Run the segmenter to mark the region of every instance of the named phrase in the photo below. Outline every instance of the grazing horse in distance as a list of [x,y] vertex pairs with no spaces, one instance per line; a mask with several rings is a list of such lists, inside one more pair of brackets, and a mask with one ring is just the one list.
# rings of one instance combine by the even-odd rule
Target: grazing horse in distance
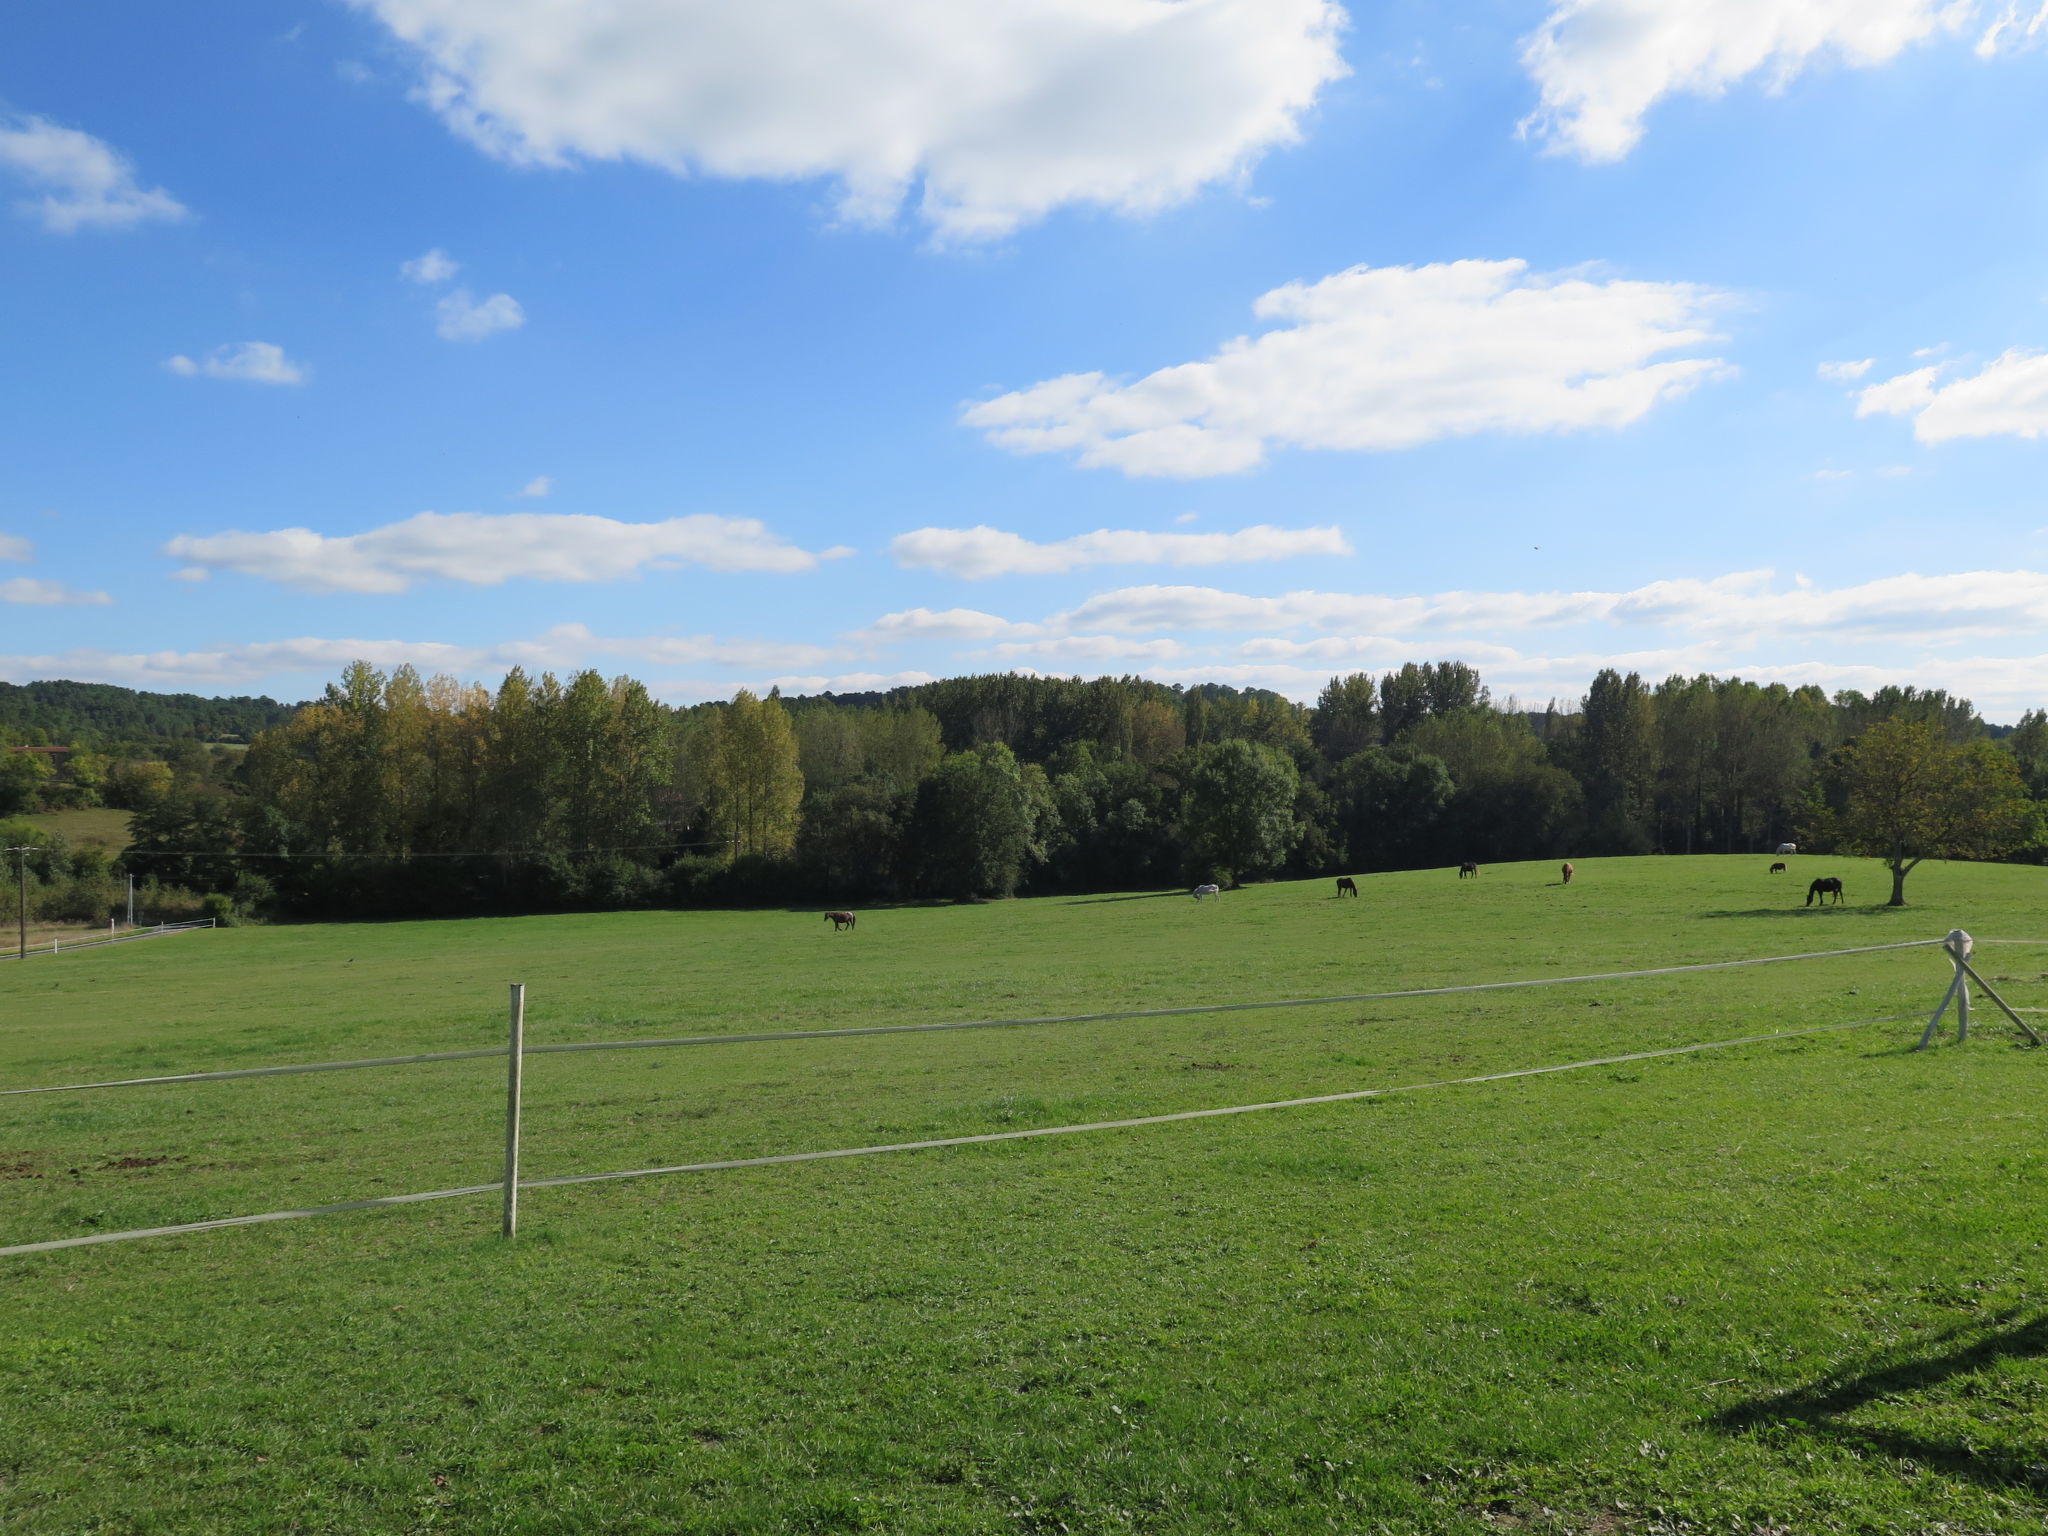
[[1205,883],[1192,888],[1190,894],[1198,902],[1209,896],[1220,896],[1220,886],[1214,883]]
[[1337,877],[1336,885],[1337,893],[1339,898],[1348,895],[1356,898],[1359,894],[1354,878],[1349,876]]
[[1461,880],[1468,877],[1476,878],[1480,874],[1479,867],[1475,862],[1467,860],[1461,863],[1458,873]]
[[1808,890],[1806,905],[1811,907],[1818,896],[1821,905],[1827,905],[1827,896],[1832,895],[1838,906],[1844,898],[1843,883],[1838,877],[1822,877],[1812,881]]
[[1776,845],[1775,852],[1780,855],[1786,855],[1797,854],[1797,844],[1788,842]]
[[1570,862],[1566,862],[1561,866],[1562,884],[1569,885],[1572,881],[1575,871],[1574,867]]
[[1788,872],[1788,866],[1783,862],[1775,862],[1769,866],[1769,874],[1774,875],[1780,874]]
[[834,924],[835,932],[843,931],[854,928],[857,922],[856,914],[842,911],[824,913],[824,918]]

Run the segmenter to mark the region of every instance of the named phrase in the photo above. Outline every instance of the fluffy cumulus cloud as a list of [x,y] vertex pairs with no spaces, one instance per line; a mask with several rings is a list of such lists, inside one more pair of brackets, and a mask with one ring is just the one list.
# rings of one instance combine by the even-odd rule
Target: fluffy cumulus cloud
[[1345,72],[1337,42],[1345,14],[1335,0],[798,0],[743,6],[709,0],[353,0],[414,49],[425,71],[424,97],[450,126],[489,153],[516,163],[559,166],[582,160],[635,160],[678,174],[837,181],[845,217],[886,220],[908,201],[942,237],[970,239],[998,235],[1063,205],[1086,204],[1144,213],[1239,176],[1269,148],[1290,142],[1322,87]]
[[279,386],[296,386],[304,383],[309,371],[303,364],[290,359],[278,344],[260,341],[219,346],[201,360],[179,354],[167,359],[164,366],[171,372],[184,377],[196,377]]
[[1932,445],[1957,439],[2007,435],[2033,439],[2048,435],[2048,352],[2011,349],[1972,375],[1949,378],[1949,365],[1931,365],[1890,378],[1857,392],[1858,417],[1883,414],[1911,416],[1916,438]]
[[1212,565],[1260,562],[1308,556],[1345,556],[1353,550],[1336,526],[1289,530],[1260,524],[1233,533],[1183,534],[1107,529],[1046,543],[989,527],[919,529],[896,537],[889,547],[899,566],[937,570],[966,580],[1022,574],[1056,574],[1087,566],[1118,564]]
[[233,571],[313,592],[397,593],[429,578],[492,586],[514,578],[574,582],[614,580],[640,572],[693,565],[719,571],[796,572],[812,569],[821,557],[785,542],[757,520],[700,514],[645,524],[591,515],[527,513],[428,513],[359,534],[330,537],[304,528],[177,537],[162,551],[192,571]]
[[1522,61],[1540,93],[1538,108],[1524,124],[1555,149],[1593,162],[1621,159],[1641,140],[1646,115],[1659,100],[1677,93],[1714,97],[1741,81],[1756,79],[1776,89],[1819,62],[1865,67],[1886,63],[1908,48],[1943,33],[1976,29],[1980,56],[2018,46],[2042,31],[2048,8],[2037,0],[1761,0],[1555,0],[1545,20],[1523,44]]
[[0,119],[0,171],[27,185],[33,194],[15,204],[18,210],[56,233],[70,233],[87,228],[121,228],[152,221],[175,221],[187,217],[188,209],[163,189],[143,187],[132,164],[112,146],[83,131],[61,126],[37,115]]
[[520,328],[527,322],[523,309],[515,299],[501,292],[479,301],[467,288],[459,288],[441,297],[436,306],[436,332],[442,339],[460,342],[477,342],[497,333]]
[[1084,465],[1117,468],[1130,475],[1196,477],[1244,471],[1261,463],[1272,445],[1341,450],[1393,450],[1480,432],[1536,433],[1624,427],[1727,366],[1715,357],[1681,356],[1717,340],[1710,315],[1726,296],[1687,283],[1632,281],[1575,273],[1531,274],[1523,261],[1467,261],[1410,268],[1354,268],[1313,283],[1290,283],[1259,298],[1254,312],[1276,328],[1228,342],[1207,360],[1164,368],[1126,384],[1096,372],[1067,375],[966,408],[962,420],[1001,446],[1022,453],[1073,452]]

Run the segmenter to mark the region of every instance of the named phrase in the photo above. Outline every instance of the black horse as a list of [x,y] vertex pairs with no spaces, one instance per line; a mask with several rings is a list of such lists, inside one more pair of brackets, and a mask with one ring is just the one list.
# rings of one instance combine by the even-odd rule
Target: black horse
[[1833,896],[1836,904],[1840,904],[1844,898],[1842,881],[1836,877],[1825,877],[1812,880],[1807,895],[1806,906],[1812,906],[1818,896],[1821,905],[1825,906],[1829,895]]
[[1460,864],[1459,871],[1459,878],[1472,877],[1476,878],[1480,872],[1476,862],[1467,860]]
[[1354,877],[1338,877],[1336,882],[1337,894],[1340,898],[1346,895],[1357,897],[1359,893]]

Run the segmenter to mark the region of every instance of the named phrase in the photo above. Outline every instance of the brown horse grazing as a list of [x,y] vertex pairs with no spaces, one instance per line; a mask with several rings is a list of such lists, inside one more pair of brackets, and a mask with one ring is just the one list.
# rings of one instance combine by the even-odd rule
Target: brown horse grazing
[[854,928],[858,920],[854,913],[842,911],[824,913],[824,919],[833,923],[836,932]]
[[1476,878],[1479,874],[1479,867],[1475,862],[1467,860],[1461,863],[1459,867],[1459,878],[1463,879],[1469,877]]
[[1775,862],[1770,865],[1768,873],[1772,875],[1782,874],[1788,872],[1788,866],[1783,862]]
[[1349,895],[1356,898],[1359,894],[1356,883],[1353,877],[1346,876],[1337,878],[1336,885],[1338,898]]
[[1843,882],[1837,877],[1824,877],[1813,880],[1810,885],[1805,905],[1812,906],[1818,896],[1821,905],[1827,905],[1827,896],[1832,895],[1837,906],[1844,900]]
[[1569,885],[1575,873],[1574,867],[1571,863],[1567,862],[1561,866],[1562,881],[1563,885]]

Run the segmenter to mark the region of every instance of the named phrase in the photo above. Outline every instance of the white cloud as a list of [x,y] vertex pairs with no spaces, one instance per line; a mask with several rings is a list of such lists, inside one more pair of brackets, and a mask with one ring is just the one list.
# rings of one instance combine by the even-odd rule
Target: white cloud
[[80,130],[65,128],[37,115],[0,120],[0,168],[41,190],[42,195],[16,203],[17,210],[39,219],[48,230],[68,234],[87,227],[118,228],[154,220],[177,221],[190,212],[162,188],[142,188],[129,161],[109,144]]
[[167,359],[164,366],[170,371],[184,377],[202,376],[216,379],[281,386],[297,386],[305,381],[309,370],[304,365],[289,359],[280,346],[268,342],[252,341],[218,347],[200,361],[180,354]]
[[397,593],[426,578],[492,586],[514,578],[575,582],[615,580],[646,570],[669,570],[692,564],[719,571],[799,572],[813,568],[819,557],[782,540],[757,520],[701,514],[636,524],[593,515],[442,513],[428,512],[360,534],[329,537],[304,528],[177,537],[162,552],[195,568],[234,571],[310,591]]
[[1742,80],[1758,76],[1769,89],[1781,89],[1806,69],[1824,60],[1861,68],[1887,63],[1913,44],[1989,21],[1976,50],[1986,57],[2036,34],[2048,19],[2042,0],[1985,5],[1968,0],[1555,0],[1544,22],[1522,45],[1522,63],[1540,91],[1540,103],[1522,127],[1543,137],[1550,148],[1593,162],[1624,158],[1642,137],[1645,116],[1659,100],[1677,93],[1715,98]]
[[1049,639],[1000,643],[979,654],[1005,661],[1028,659],[1058,662],[1121,663],[1134,667],[1153,662],[1176,659],[1187,649],[1182,643],[1169,639],[1142,641],[1114,635],[1068,635]]
[[1832,382],[1852,382],[1865,376],[1873,366],[1875,360],[1867,358],[1861,360],[1825,362],[1818,365],[1817,374],[1821,379]]
[[1164,368],[1126,385],[1094,373],[1068,375],[967,408],[961,418],[999,445],[1021,453],[1075,451],[1082,465],[1115,467],[1131,475],[1205,476],[1240,471],[1259,465],[1271,444],[1323,449],[1390,450],[1487,431],[1534,433],[1623,427],[1725,367],[1719,359],[1664,357],[1718,340],[1707,317],[1725,296],[1691,284],[1604,280],[1577,273],[1530,274],[1524,261],[1469,261],[1410,268],[1354,268],[1312,284],[1290,283],[1259,298],[1254,313],[1285,325],[1253,338],[1237,337],[1205,361]]
[[635,160],[680,175],[837,181],[843,216],[879,222],[915,196],[918,215],[947,238],[993,237],[1070,203],[1146,213],[1242,175],[1269,148],[1291,142],[1321,87],[1345,73],[1337,42],[1345,12],[1334,0],[796,0],[748,6],[713,0],[353,0],[417,50],[426,69],[423,96],[451,127],[489,153],[514,163],[559,166],[582,160]]
[[1006,635],[1041,633],[1040,626],[1020,624],[976,610],[957,608],[941,611],[918,608],[885,615],[859,633],[859,638],[881,642],[959,639],[986,640]]
[[537,499],[546,497],[551,493],[553,486],[552,477],[542,474],[533,478],[516,493],[516,497]]
[[84,648],[57,653],[0,655],[0,677],[16,681],[50,677],[111,682],[130,686],[182,688],[235,687],[278,676],[332,675],[357,658],[385,668],[408,663],[424,671],[490,679],[515,666],[564,672],[614,657],[653,666],[711,664],[754,670],[818,665],[845,659],[846,653],[835,648],[695,636],[607,637],[576,623],[554,627],[534,637],[478,646],[416,640],[302,637],[276,641],[237,643],[193,651],[121,652]]
[[2048,629],[2048,573],[2019,570],[1928,576],[1909,573],[1830,590],[1803,579],[1788,593],[1768,569],[1715,577],[1660,580],[1627,590],[1561,592],[1455,591],[1423,596],[1305,590],[1265,597],[1200,586],[1140,586],[1107,591],[1037,622],[1018,622],[975,610],[911,610],[887,615],[855,636],[871,644],[954,639],[1016,643],[1174,632],[1307,631],[1337,640],[1271,637],[1265,655],[1335,655],[1348,645],[1439,646],[1443,635],[1516,632],[1582,625],[1658,628],[1729,642],[1754,637],[1823,636],[1833,641],[1912,641],[1928,643],[2024,638]]
[[71,605],[108,605],[114,600],[104,591],[81,591],[69,588],[60,583],[28,578],[13,578],[0,583],[0,603],[40,606]]
[[476,342],[502,331],[518,329],[525,324],[525,314],[518,302],[505,293],[498,293],[478,302],[466,288],[459,288],[440,299],[436,307],[436,331],[441,338],[452,341]]
[[432,248],[421,255],[401,264],[400,269],[401,275],[412,282],[423,285],[437,285],[454,277],[461,265],[439,248]]
[[0,560],[16,562],[27,562],[33,558],[33,544],[25,538],[19,536],[0,533]]
[[[898,687],[916,686],[938,680],[934,674],[917,669],[889,673],[855,672],[834,675],[812,674],[793,674],[765,678],[757,691],[776,686],[788,694],[813,694],[827,692],[838,694],[889,690]],[[714,685],[704,685],[705,691],[699,697],[729,697],[731,690],[728,686],[722,693]]]
[[2032,439],[2048,435],[2048,352],[2033,352],[2014,347],[1973,375],[1941,384],[1946,365],[1932,365],[1884,381],[1858,392],[1857,415],[1891,414],[1913,416],[1915,437],[1931,445],[1956,439],[2008,435]]
[[1260,524],[1234,533],[1186,534],[1104,529],[1054,542],[1040,543],[986,526],[959,529],[929,527],[896,536],[890,550],[900,566],[936,570],[969,580],[1005,575],[1059,573],[1086,566],[1113,564],[1210,565],[1279,560],[1309,555],[1344,556],[1353,552],[1341,531],[1333,526],[1290,530]]

